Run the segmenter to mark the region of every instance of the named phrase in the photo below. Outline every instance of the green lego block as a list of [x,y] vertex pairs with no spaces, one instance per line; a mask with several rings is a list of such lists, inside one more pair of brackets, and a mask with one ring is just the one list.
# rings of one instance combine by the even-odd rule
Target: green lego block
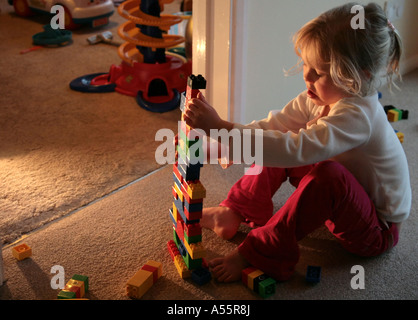
[[260,282],[258,288],[259,292],[258,292],[261,297],[266,298],[274,294],[276,290],[276,281],[270,277]]
[[200,143],[201,146],[203,142],[203,139],[195,137],[197,138],[195,139],[189,139],[186,135],[186,134],[183,130],[179,130],[179,139],[181,139],[184,143],[184,144],[188,149],[196,143]]
[[57,298],[58,299],[76,299],[76,293],[74,292],[61,290],[58,295]]
[[187,255],[183,256],[183,261],[184,259],[185,263],[189,270],[193,270],[199,268],[203,267],[202,266],[203,261],[202,258],[196,259],[192,259],[186,249],[186,254]]
[[[202,267],[203,260],[202,258],[196,259],[192,259],[186,249],[186,254],[183,256],[182,257],[186,265],[189,270],[194,270],[194,269]],[[181,239],[178,236],[175,229],[173,227],[173,239],[178,249],[180,243],[182,243]]]
[[187,243],[192,244],[190,243],[195,243],[202,242],[202,235],[200,234],[201,235],[192,236],[188,236],[186,232],[184,232],[184,236],[187,242]]
[[88,292],[89,286],[89,278],[86,276],[75,274],[74,274],[72,278],[74,280],[76,280],[84,282],[85,292]]

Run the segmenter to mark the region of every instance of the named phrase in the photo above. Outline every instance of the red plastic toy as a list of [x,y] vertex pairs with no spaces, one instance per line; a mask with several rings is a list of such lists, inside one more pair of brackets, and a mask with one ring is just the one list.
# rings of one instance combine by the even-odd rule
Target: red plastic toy
[[176,46],[186,40],[181,36],[164,34],[163,31],[168,31],[172,25],[180,23],[182,18],[172,15],[159,15],[165,4],[174,0],[129,0],[121,4],[118,8],[118,13],[129,21],[120,26],[118,33],[126,42],[118,48],[118,53],[123,62],[119,65],[112,65],[108,73],[100,73],[83,76],[73,80],[70,84],[71,89],[83,92],[111,92],[115,91],[123,94],[136,97],[137,103],[142,107],[153,112],[164,112],[178,108],[180,101],[180,93],[186,90],[188,77],[191,73],[192,66],[190,62],[180,56],[166,53],[166,48]]

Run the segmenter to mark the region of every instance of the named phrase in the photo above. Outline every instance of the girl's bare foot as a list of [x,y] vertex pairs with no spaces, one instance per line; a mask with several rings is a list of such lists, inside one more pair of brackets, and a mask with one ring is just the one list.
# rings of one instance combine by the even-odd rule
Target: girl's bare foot
[[225,207],[220,206],[216,207],[203,209],[202,217],[200,221],[201,226],[212,230],[220,237],[226,240],[230,239],[236,234],[241,223],[243,219],[239,214],[235,213],[232,209]]
[[221,258],[216,258],[210,261],[209,264],[212,274],[219,282],[228,282],[239,281],[242,276],[242,270],[249,266],[249,263],[239,254],[238,249],[236,249],[225,257]]

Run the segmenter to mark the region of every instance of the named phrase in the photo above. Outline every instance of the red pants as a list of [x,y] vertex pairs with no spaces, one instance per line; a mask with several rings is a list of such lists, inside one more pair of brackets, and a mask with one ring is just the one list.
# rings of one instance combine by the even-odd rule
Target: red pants
[[[378,219],[374,205],[363,188],[349,171],[337,162],[325,161],[314,165],[288,169],[263,167],[261,173],[257,175],[245,175],[232,187],[227,198],[220,205],[230,208],[241,215],[250,226],[254,227],[238,249],[241,255],[251,264],[280,281],[287,280],[293,274],[295,266],[299,259],[299,252],[298,241],[319,227],[325,224],[331,232],[348,251],[363,256],[374,256],[382,253],[398,243],[398,230],[394,224],[389,223],[389,229]],[[273,208],[272,197],[286,179],[297,188],[281,209],[273,215]],[[248,170],[260,170],[260,168],[253,167]]]

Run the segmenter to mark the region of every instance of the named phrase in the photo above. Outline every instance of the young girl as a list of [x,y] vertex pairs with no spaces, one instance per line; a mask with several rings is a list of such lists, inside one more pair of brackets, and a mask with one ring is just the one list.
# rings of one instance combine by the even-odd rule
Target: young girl
[[[225,200],[217,207],[204,210],[201,225],[213,230],[222,238],[231,239],[242,222],[254,227],[238,248],[225,257],[212,260],[209,264],[213,274],[218,280],[226,282],[240,280],[242,268],[253,265],[281,282],[290,278],[299,259],[298,241],[319,227],[325,224],[346,250],[362,256],[373,256],[381,254],[397,244],[401,222],[407,219],[411,205],[411,191],[407,161],[403,149],[378,100],[377,90],[382,70],[391,84],[393,74],[398,74],[401,46],[399,35],[378,5],[370,4],[364,7],[365,29],[353,29],[351,25],[353,4],[347,4],[324,13],[304,26],[294,37],[295,49],[303,64],[303,74],[307,89],[279,111],[272,111],[267,118],[245,126],[220,119],[214,108],[201,95],[191,101],[185,111],[185,120],[191,127],[203,129],[207,133],[212,129],[263,129],[263,167],[252,166],[256,173],[245,175],[233,186]],[[287,178],[297,188],[281,209],[273,215],[272,197]]]

